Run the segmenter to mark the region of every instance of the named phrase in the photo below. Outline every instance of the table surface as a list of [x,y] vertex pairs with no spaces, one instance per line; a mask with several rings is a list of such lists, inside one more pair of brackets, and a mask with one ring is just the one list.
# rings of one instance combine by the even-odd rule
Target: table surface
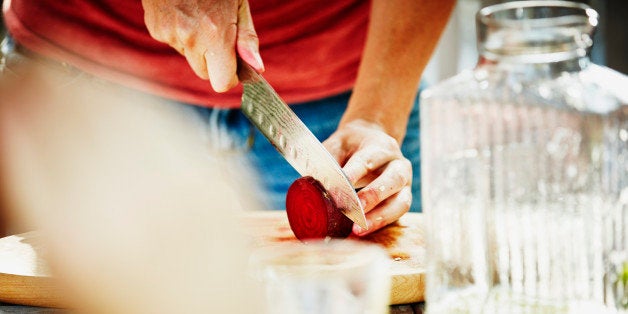
[[17,305],[8,304],[4,303],[0,303],[0,314],[69,314],[69,312],[64,310],[47,308],[36,307]]
[[[16,305],[8,304],[4,303],[0,303],[0,314],[70,314],[75,312],[58,309],[36,307]],[[423,314],[424,305],[421,301],[421,303],[408,304],[404,305],[396,305],[390,306],[390,314]]]

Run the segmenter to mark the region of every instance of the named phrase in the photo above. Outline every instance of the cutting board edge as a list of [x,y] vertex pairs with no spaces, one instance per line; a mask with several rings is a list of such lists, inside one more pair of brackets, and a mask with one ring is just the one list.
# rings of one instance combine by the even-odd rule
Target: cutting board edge
[[7,284],[0,287],[0,302],[30,306],[56,308],[69,308],[67,304],[58,293],[59,289],[52,277],[36,276],[27,276],[12,274],[0,273],[0,282]]
[[392,276],[392,284],[395,288],[391,288],[391,296],[390,305],[396,305],[414,303],[424,301],[424,287],[425,273],[415,273],[417,274]]
[[[12,283],[10,287],[11,291],[8,293],[2,293],[8,291],[0,285],[0,302],[33,306],[59,308],[69,308],[58,293],[58,287],[55,286],[53,278],[49,276],[33,276],[18,274],[4,273],[0,272],[0,282],[7,283]],[[393,269],[390,274],[392,287],[391,292],[390,304],[394,305],[420,302],[424,300],[424,284],[425,270],[423,267],[411,272],[396,273]],[[280,211],[256,211],[255,213],[247,212],[247,214],[253,214],[249,217],[254,216],[266,219],[276,217]],[[414,220],[421,217],[417,215],[409,215],[405,218]],[[28,232],[29,236],[36,236],[36,232]]]

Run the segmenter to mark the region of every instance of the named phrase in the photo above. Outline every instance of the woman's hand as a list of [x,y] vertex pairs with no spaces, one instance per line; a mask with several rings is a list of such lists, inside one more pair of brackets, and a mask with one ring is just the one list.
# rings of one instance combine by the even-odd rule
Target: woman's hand
[[366,214],[368,230],[364,230],[355,224],[353,231],[355,235],[365,235],[381,228],[395,221],[410,209],[412,198],[411,188],[412,178],[412,169],[410,161],[403,156],[398,142],[392,137],[387,134],[377,124],[361,120],[354,120],[340,126],[337,131],[324,141],[324,145],[342,166],[345,173],[355,188],[363,187],[358,193]]
[[198,76],[204,79],[209,79],[212,87],[217,92],[224,92],[238,85],[236,51],[244,61],[251,65],[257,72],[263,72],[264,68],[259,51],[258,39],[253,23],[247,0],[209,0],[205,1],[185,0],[141,0],[145,13],[145,23],[152,37],[159,41],[170,45],[186,58],[191,67]]

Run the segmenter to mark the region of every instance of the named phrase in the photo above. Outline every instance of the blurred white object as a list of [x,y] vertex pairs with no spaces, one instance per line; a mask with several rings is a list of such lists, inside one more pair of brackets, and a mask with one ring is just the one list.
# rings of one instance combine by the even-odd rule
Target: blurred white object
[[383,249],[373,244],[351,240],[320,240],[305,244],[292,242],[262,248],[255,251],[251,258],[251,272],[265,287],[269,314],[379,314],[388,313],[390,290],[389,258]]
[[[248,250],[236,219],[252,188],[245,177],[228,177],[224,169],[235,166],[221,157],[210,155],[191,116],[184,111],[151,97],[83,75],[67,75],[55,68],[36,61],[35,69],[21,66],[0,82],[0,167],[6,195],[14,215],[27,225],[41,232],[53,274],[63,288],[64,297],[78,312],[91,313],[251,313],[251,307],[261,307],[262,302],[253,282],[246,274]],[[249,203],[246,207],[251,210],[257,207]]]
[[423,74],[423,81],[429,86],[433,85],[446,78],[453,76],[461,71],[472,67],[476,64],[478,55],[476,43],[475,20],[474,18],[477,11],[481,8],[481,4],[479,0],[458,0],[455,8],[444,32],[439,41],[439,43]]

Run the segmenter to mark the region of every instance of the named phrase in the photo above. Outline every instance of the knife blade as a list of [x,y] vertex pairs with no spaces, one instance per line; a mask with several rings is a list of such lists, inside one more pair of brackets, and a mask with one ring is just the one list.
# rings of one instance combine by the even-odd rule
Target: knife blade
[[242,105],[241,109],[244,114],[273,145],[295,170],[302,176],[311,176],[320,182],[330,195],[343,214],[364,229],[367,229],[364,210],[353,187],[337,162],[308,128],[279,96],[263,77],[254,70],[251,66],[239,59],[238,64],[238,75],[243,85]]

